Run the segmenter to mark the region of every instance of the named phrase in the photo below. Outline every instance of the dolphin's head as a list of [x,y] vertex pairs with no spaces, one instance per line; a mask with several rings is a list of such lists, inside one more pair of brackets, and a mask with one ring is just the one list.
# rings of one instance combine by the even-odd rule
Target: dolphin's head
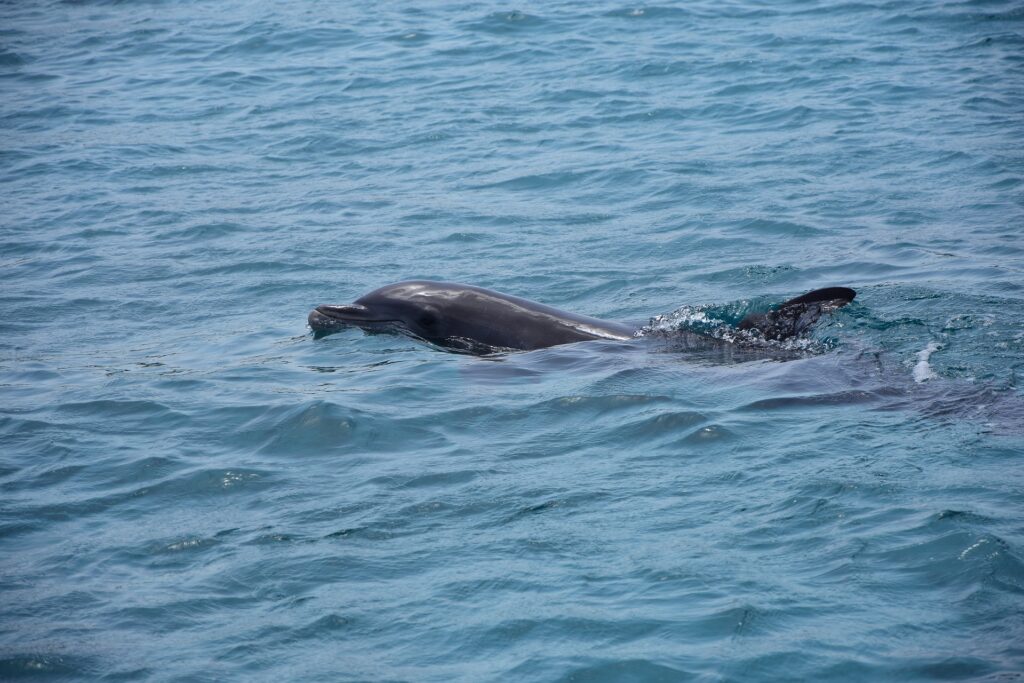
[[310,326],[317,334],[328,334],[354,325],[368,331],[388,331],[397,330],[428,341],[444,340],[447,335],[447,318],[442,313],[444,301],[448,298],[444,289],[433,283],[411,281],[386,286],[368,293],[351,304],[333,305],[321,305],[309,313],[308,321]]

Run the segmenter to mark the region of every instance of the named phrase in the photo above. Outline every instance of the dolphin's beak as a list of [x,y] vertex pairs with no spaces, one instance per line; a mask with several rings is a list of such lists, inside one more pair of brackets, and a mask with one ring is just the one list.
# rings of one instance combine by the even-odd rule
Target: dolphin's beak
[[366,321],[370,319],[369,310],[364,306],[357,304],[346,304],[344,305],[321,305],[316,308],[314,312],[329,318],[337,320],[341,322],[351,322]]
[[321,305],[311,311],[308,317],[309,324],[312,329],[319,332],[336,330],[341,327],[352,325],[358,326],[370,323],[383,323],[392,321],[386,318],[382,319],[379,315],[375,316],[371,310],[361,304],[345,304],[343,305]]

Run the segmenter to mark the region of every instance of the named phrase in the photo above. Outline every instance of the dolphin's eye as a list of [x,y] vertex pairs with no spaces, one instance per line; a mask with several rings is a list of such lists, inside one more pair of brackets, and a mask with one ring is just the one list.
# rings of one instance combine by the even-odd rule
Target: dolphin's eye
[[424,312],[419,316],[418,321],[419,325],[425,328],[429,328],[434,326],[437,322],[437,316],[430,312]]

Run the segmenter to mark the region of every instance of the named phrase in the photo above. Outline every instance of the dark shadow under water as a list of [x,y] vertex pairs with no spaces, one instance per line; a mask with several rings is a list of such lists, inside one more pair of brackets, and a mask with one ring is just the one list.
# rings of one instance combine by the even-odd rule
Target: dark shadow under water
[[[843,342],[827,335],[831,316],[816,330],[807,327],[802,334],[785,340],[766,339],[756,331],[736,329],[735,323],[752,309],[752,302],[737,302],[724,306],[683,307],[670,314],[653,318],[649,324],[639,328],[635,339],[586,341],[529,351],[490,346],[471,339],[447,338],[441,344],[419,337],[400,325],[383,325],[361,330],[367,335],[402,335],[434,350],[477,360],[460,366],[461,374],[480,384],[508,384],[551,372],[605,373],[611,362],[634,372],[652,365],[682,365],[707,386],[747,385],[761,396],[737,408],[744,411],[790,411],[851,404],[878,411],[906,411],[934,421],[965,420],[989,433],[1024,434],[1024,399],[1011,387],[979,381],[943,378],[930,373],[928,381],[921,381],[916,368],[913,373],[884,351],[865,347],[863,341]],[[320,339],[334,332],[313,332],[314,339]]]
[[623,372],[643,370],[652,366],[681,368],[704,386],[725,387],[741,385],[761,396],[735,408],[740,411],[795,411],[848,405],[876,411],[906,412],[923,419],[941,422],[966,421],[987,434],[1024,435],[1024,398],[1012,388],[983,381],[936,377],[927,381],[916,381],[911,371],[884,352],[841,345],[834,341],[804,340],[807,344],[790,346],[778,344],[745,345],[723,342],[692,333],[653,334],[624,342],[609,341],[584,342],[528,352],[497,353],[479,357],[480,362],[462,364],[461,373],[479,383],[502,384],[553,372],[606,372],[610,361],[620,365]]

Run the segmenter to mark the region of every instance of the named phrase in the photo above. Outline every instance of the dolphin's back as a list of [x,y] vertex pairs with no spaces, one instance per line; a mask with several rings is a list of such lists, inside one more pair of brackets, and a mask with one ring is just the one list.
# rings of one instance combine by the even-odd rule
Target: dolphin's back
[[626,340],[633,337],[635,330],[630,326],[561,310],[541,303],[476,286],[457,283],[414,280],[386,286],[372,292],[359,299],[356,303],[371,306],[383,299],[415,302],[421,306],[443,310],[452,337],[460,337],[498,348],[530,350],[579,341],[606,339]]

